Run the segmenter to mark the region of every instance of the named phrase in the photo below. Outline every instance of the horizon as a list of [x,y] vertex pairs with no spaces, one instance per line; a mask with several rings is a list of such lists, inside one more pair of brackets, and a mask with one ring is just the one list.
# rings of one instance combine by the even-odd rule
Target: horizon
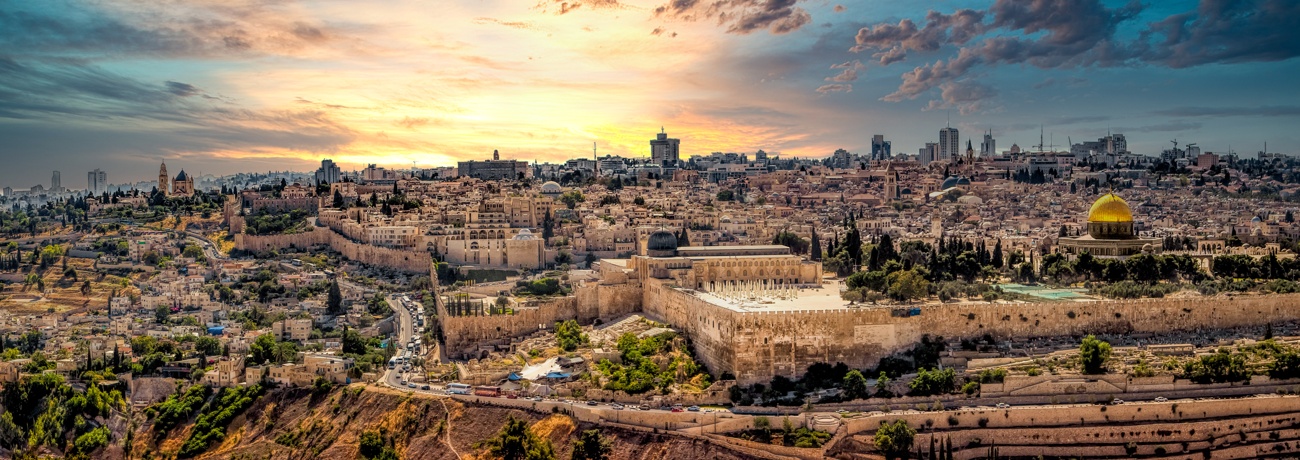
[[682,156],[763,150],[782,157],[823,158],[840,148],[856,153],[870,151],[871,135],[883,134],[897,154],[914,154],[948,122],[975,143],[990,128],[1002,152],[1014,143],[1026,149],[1038,143],[1039,127],[1058,150],[1113,133],[1126,134],[1132,152],[1154,156],[1174,141],[1198,143],[1207,153],[1273,151],[1295,156],[1300,138],[1288,128],[1300,117],[1300,101],[1289,76],[1300,70],[1300,31],[1287,25],[1300,6],[1260,0],[1225,5],[1184,1],[1145,5],[1123,1],[1083,1],[1064,4],[958,0],[925,7],[872,0],[853,2],[738,2],[722,11],[654,0],[422,5],[407,1],[371,9],[321,2],[231,4],[194,0],[164,8],[146,3],[62,1],[0,7],[0,41],[8,51],[0,59],[0,130],[9,167],[0,172],[0,182],[16,189],[47,183],[57,169],[70,189],[83,185],[83,173],[102,168],[114,185],[149,181],[161,161],[219,176],[254,171],[310,171],[327,157],[349,171],[369,165],[436,167],[489,157],[496,148],[504,158],[551,163],[588,156],[594,141],[601,156],[646,157],[657,128],[682,141]]

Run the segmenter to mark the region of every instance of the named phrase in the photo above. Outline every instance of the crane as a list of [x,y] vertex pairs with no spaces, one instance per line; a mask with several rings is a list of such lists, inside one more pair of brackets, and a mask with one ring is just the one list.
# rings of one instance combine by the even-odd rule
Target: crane
[[1169,142],[1173,143],[1173,150],[1176,152],[1178,149],[1178,141],[1175,139],[1174,139]]

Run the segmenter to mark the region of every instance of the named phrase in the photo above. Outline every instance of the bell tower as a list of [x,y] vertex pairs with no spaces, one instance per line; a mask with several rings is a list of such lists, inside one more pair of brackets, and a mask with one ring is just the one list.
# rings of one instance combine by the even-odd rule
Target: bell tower
[[159,175],[158,186],[158,190],[165,195],[169,195],[170,190],[169,187],[169,175],[164,161],[161,165]]

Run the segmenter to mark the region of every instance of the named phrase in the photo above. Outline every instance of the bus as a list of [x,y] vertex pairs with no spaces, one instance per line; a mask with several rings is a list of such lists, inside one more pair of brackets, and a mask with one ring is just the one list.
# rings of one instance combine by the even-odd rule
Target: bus
[[387,368],[391,370],[391,369],[395,369],[396,367],[400,362],[400,361],[399,357],[395,356],[388,361],[388,365]]
[[479,386],[474,388],[474,393],[476,396],[495,397],[499,397],[501,393],[499,387],[493,386]]
[[450,383],[446,385],[446,390],[448,394],[459,394],[466,395],[471,394],[471,388],[469,385],[458,383]]

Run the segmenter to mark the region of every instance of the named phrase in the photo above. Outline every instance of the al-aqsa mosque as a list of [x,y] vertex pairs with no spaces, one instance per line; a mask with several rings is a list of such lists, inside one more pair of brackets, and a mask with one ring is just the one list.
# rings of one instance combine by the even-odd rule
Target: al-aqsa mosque
[[1087,235],[1075,237],[1060,237],[1059,246],[1063,252],[1076,255],[1086,252],[1094,256],[1105,257],[1125,257],[1145,252],[1158,252],[1161,248],[1161,240],[1153,238],[1138,238],[1134,232],[1134,219],[1129,205],[1120,197],[1112,192],[1099,197],[1089,209],[1087,224]]

